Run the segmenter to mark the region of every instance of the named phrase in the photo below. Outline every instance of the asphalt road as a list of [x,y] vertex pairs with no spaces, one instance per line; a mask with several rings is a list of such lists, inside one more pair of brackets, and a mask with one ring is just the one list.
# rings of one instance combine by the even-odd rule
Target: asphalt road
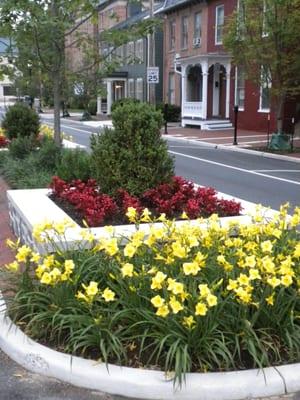
[[175,158],[176,173],[194,181],[198,184],[206,186],[210,186],[221,192],[235,196],[245,200],[269,206],[274,209],[279,209],[280,205],[287,202],[290,202],[291,207],[300,206],[300,163],[262,157],[262,156],[221,149],[216,149],[213,147],[205,147],[200,144],[192,145],[179,143],[179,141],[168,139],[170,152]]
[[8,358],[4,353],[0,351],[0,400],[116,400],[121,398],[119,397],[112,396],[99,392],[77,388],[52,378],[44,377],[44,376],[29,372]]

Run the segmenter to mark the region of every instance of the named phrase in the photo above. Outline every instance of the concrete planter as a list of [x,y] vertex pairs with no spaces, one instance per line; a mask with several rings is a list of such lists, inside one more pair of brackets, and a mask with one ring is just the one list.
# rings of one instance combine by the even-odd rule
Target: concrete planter
[[292,364],[283,366],[241,371],[213,373],[189,373],[186,377],[186,381],[181,388],[174,386],[171,378],[166,376],[162,371],[156,371],[108,365],[94,361],[68,355],[50,349],[35,342],[25,335],[6,315],[6,305],[0,293],[0,348],[15,361],[31,371],[61,380],[80,387],[96,390],[107,393],[141,399],[158,400],[238,400],[291,393],[300,390],[300,364]]
[[[46,251],[41,245],[37,244],[32,236],[33,226],[48,219],[52,222],[60,222],[64,219],[70,219],[71,218],[48,197],[49,189],[32,189],[30,190],[9,190],[7,193],[10,219],[10,223],[15,234],[23,242],[42,252]],[[251,220],[249,214],[255,210],[255,204],[238,199],[235,200],[242,202],[243,211],[244,215],[237,217],[229,217],[221,218],[221,224],[225,225],[234,220],[244,224],[249,224]],[[68,248],[74,248],[80,240],[82,245],[82,238],[80,233],[82,229],[78,224],[73,228],[69,228],[66,233],[66,240]],[[124,225],[115,227],[115,234],[123,237],[127,236],[135,231],[135,225]],[[96,238],[101,237],[105,237],[107,233],[104,228],[90,228],[90,231],[94,234]],[[265,218],[272,218],[274,210],[265,210]],[[142,224],[140,229],[147,233],[149,230],[149,224]],[[232,199],[232,197],[221,193],[218,194],[225,199]],[[177,224],[185,223],[185,221],[178,221]],[[192,223],[198,224],[198,221],[192,221]],[[204,228],[207,225],[203,224]]]

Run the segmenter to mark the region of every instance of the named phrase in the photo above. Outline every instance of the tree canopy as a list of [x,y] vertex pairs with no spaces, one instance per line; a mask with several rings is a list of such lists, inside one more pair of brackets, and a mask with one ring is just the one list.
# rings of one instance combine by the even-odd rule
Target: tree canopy
[[295,96],[300,93],[300,8],[300,0],[239,0],[237,11],[227,20],[225,38],[224,42],[225,46],[232,54],[234,63],[242,68],[245,72],[246,77],[261,86],[269,86],[272,104],[277,117],[277,130],[281,132],[284,103],[287,99]]
[[[101,55],[99,51],[99,39],[98,31],[89,34],[86,29],[80,29],[88,22],[96,25],[98,20],[98,8],[99,0],[1,0],[0,7],[0,20],[1,34],[11,38],[18,50],[18,54],[14,56],[16,66],[24,75],[30,69],[30,75],[50,84],[53,92],[54,114],[54,124],[55,140],[57,144],[61,144],[60,123],[60,110],[62,97],[68,85],[67,76],[70,71],[70,79],[73,83],[76,75],[81,79],[90,74],[93,82],[97,81],[100,71],[103,76],[103,63],[101,63]],[[152,20],[142,23],[141,28],[135,30],[131,28],[129,34],[125,30],[106,35],[105,39],[119,45],[126,42],[128,37],[132,37],[133,33],[145,35],[153,27]],[[80,49],[84,55],[83,62],[77,70],[67,71],[66,54],[70,47]]]

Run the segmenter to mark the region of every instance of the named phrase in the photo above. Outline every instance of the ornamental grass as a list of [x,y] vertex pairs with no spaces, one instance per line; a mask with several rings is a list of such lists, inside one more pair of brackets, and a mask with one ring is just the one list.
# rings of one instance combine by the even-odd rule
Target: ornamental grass
[[[9,300],[9,315],[30,336],[59,350],[104,362],[141,368],[162,369],[178,383],[182,385],[186,372],[226,371],[275,365],[300,361],[300,305],[299,298],[300,276],[300,237],[297,230],[300,220],[300,208],[289,218],[287,214],[287,207],[283,206],[278,214],[271,221],[265,222],[260,214],[253,217],[253,224],[243,225],[233,221],[224,228],[215,214],[205,221],[206,227],[186,221],[179,225],[161,216],[154,219],[146,209],[138,219],[134,208],[128,209],[128,217],[137,225],[132,237],[117,237],[113,227],[106,227],[106,236],[96,240],[91,231],[87,229],[82,231],[82,250],[66,248],[64,236],[72,224],[67,221],[57,225],[47,222],[35,227],[34,238],[45,245],[58,235],[62,245],[52,254],[40,255],[27,246],[7,241],[16,251],[16,260],[5,267],[15,284],[15,294]],[[151,230],[147,236],[140,228],[140,222],[148,222]],[[89,251],[83,248],[87,241],[90,245]]]

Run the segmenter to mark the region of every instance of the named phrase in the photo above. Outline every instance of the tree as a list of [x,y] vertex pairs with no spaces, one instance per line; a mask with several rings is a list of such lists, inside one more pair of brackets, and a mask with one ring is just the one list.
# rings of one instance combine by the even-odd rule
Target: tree
[[[23,0],[0,0],[0,27],[13,41],[19,50],[16,62],[23,73],[26,68],[26,60],[30,60],[32,77],[33,71],[52,85],[54,110],[54,139],[57,144],[61,144],[60,123],[60,108],[66,92],[70,86],[67,81],[69,72],[72,81],[82,82],[82,77],[88,74],[99,82],[99,77],[104,71],[99,51],[99,35],[90,34],[81,29],[87,22],[97,24],[97,6],[100,0],[37,0],[33,1]],[[112,49],[126,42],[128,36],[133,36],[132,32],[145,35],[152,29],[155,24],[151,19],[129,33],[125,31],[110,32],[106,37],[104,32],[103,37],[109,38]],[[75,47],[88,55],[82,58],[86,61],[77,68],[67,71],[66,51]]]
[[225,46],[232,54],[234,63],[245,70],[245,76],[261,87],[269,88],[271,104],[277,119],[277,132],[282,132],[284,105],[287,99],[292,98],[300,93],[300,18],[300,0],[240,0],[237,10],[227,21],[224,42]]
[[33,1],[23,0],[2,0],[0,8],[0,24],[6,31],[20,51],[19,55],[26,54],[31,63],[34,70],[40,69],[41,73],[47,75],[52,84],[54,108],[54,139],[57,144],[61,144],[60,119],[61,92],[63,84],[65,65],[65,48],[67,39],[77,28],[96,13],[96,6],[99,1],[93,0],[86,1],[84,0],[37,0]]

